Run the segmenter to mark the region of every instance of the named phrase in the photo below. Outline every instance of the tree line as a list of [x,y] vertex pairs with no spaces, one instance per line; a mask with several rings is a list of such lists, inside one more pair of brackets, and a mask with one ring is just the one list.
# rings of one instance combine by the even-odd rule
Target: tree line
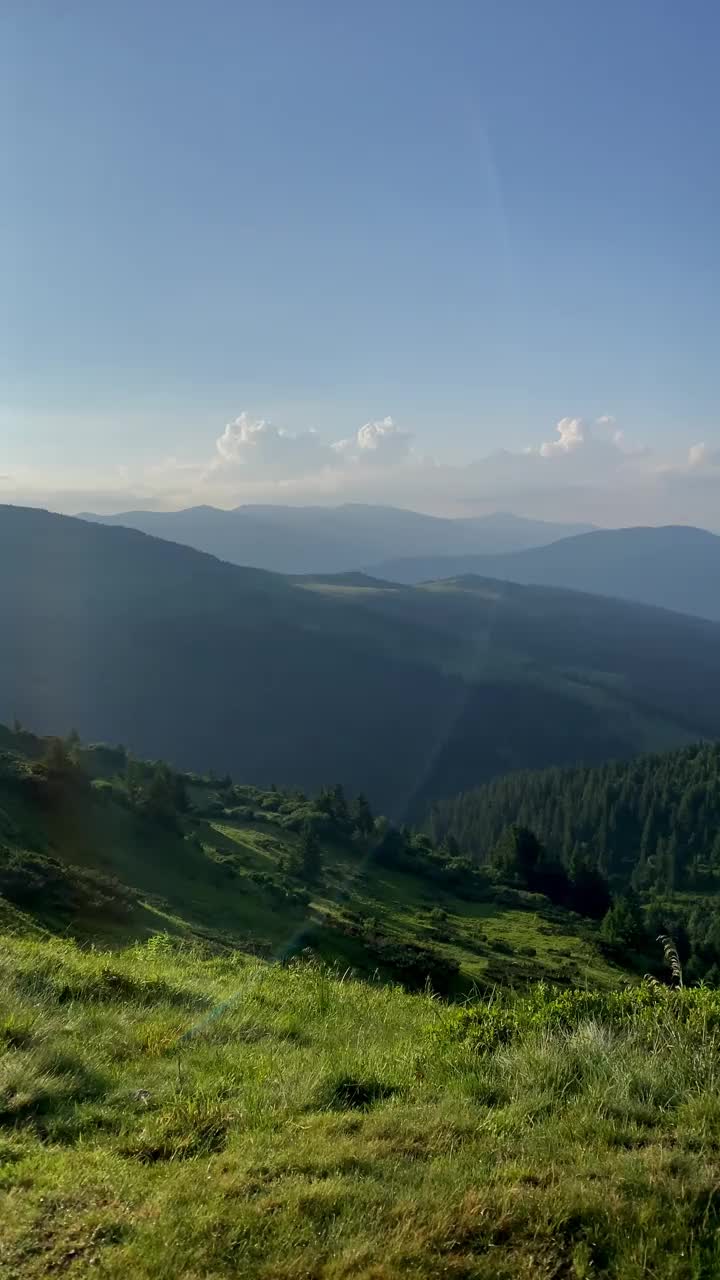
[[433,839],[441,842],[451,836],[475,860],[488,863],[504,831],[513,824],[533,830],[553,861],[567,869],[581,861],[599,873],[617,892],[632,888],[641,893],[671,893],[677,890],[703,891],[716,886],[720,875],[720,743],[702,743],[664,754],[651,754],[594,767],[518,772],[435,804],[426,825]]

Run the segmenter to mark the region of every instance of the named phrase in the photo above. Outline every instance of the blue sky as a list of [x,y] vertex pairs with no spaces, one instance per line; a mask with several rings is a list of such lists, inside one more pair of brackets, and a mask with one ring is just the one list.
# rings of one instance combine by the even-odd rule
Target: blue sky
[[[87,0],[6,0],[0,19],[0,80],[4,185],[0,264],[4,284],[0,318],[0,467],[7,490],[72,508],[75,491],[116,501],[291,500],[373,497],[434,508],[495,501],[491,479],[455,495],[451,474],[501,448],[518,457],[515,505],[534,506],[526,448],[546,460],[572,452],[572,474],[541,479],[547,493],[591,484],[600,458],[620,449],[623,474],[647,486],[638,514],[708,522],[720,493],[719,339],[720,335],[720,82],[717,75],[720,9],[708,0],[586,4],[564,0],[395,0],[362,4],[160,0],[101,5]],[[397,425],[364,450],[355,433],[390,414]],[[317,438],[344,460],[336,483]],[[232,450],[215,444],[244,410]],[[556,422],[581,418],[584,425],[564,437]]]

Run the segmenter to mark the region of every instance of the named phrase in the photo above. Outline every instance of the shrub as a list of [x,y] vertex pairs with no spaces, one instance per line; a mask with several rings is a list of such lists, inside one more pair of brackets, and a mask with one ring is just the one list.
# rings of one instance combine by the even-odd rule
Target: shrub
[[500,954],[509,955],[513,955],[513,946],[505,939],[500,938],[493,940],[492,945],[493,949]]
[[18,906],[36,910],[41,914],[58,912],[64,915],[83,912],[123,920],[131,913],[137,897],[135,892],[120,882],[99,872],[68,865],[46,856],[0,845],[0,894]]

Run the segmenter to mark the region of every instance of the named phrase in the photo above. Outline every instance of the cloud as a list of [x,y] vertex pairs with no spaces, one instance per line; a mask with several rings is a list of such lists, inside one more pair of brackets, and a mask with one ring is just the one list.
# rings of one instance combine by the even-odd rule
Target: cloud
[[[589,423],[581,417],[564,417],[556,423],[556,439],[542,443],[537,452],[542,459],[562,460],[566,465],[571,460],[586,467],[589,473],[600,465],[612,469],[625,465],[630,461],[647,455],[647,450],[630,448],[626,442],[625,433],[617,427],[615,418],[611,415],[604,415]],[[531,448],[527,451],[531,454],[536,451]]]
[[556,428],[558,439],[553,441],[543,443],[539,450],[540,456],[548,458],[569,453],[583,446],[587,442],[586,429],[582,419],[565,417],[557,423]]
[[292,433],[264,419],[256,419],[244,411],[234,421],[228,423],[216,443],[216,455],[210,463],[209,470],[220,471],[227,468],[242,467],[246,480],[252,474],[263,476],[274,474],[278,479],[287,480],[299,475],[308,475],[327,469],[339,472],[356,465],[393,466],[408,460],[412,449],[412,434],[399,428],[390,417],[364,424],[350,437],[328,443],[313,429],[300,433]]
[[[221,486],[250,484],[263,486],[272,481],[287,491],[298,480],[307,480],[325,491],[342,490],[345,478],[350,479],[357,469],[367,467],[379,469],[394,468],[408,462],[412,455],[412,434],[399,428],[390,417],[364,424],[352,436],[334,441],[325,440],[313,429],[296,434],[244,411],[227,425],[215,444],[215,455],[199,469],[200,482]],[[173,464],[173,469],[180,472],[182,464]],[[186,465],[192,471],[194,464]]]
[[390,416],[381,420],[369,422],[360,427],[354,436],[334,443],[332,447],[338,458],[366,465],[396,465],[405,461],[411,456],[413,438],[412,434],[397,427]]
[[451,516],[503,509],[535,517],[613,525],[648,523],[693,523],[720,530],[720,437],[664,454],[631,443],[610,414],[591,421],[575,414],[561,417],[552,431],[537,432],[536,442],[516,451],[503,450],[454,464],[418,453],[412,432],[388,417],[367,421],[349,436],[338,432],[324,436],[312,429],[294,432],[243,411],[195,458],[166,457],[145,465],[127,463],[103,470],[24,468],[2,484],[4,501],[50,506],[66,511],[95,510],[107,512],[139,508],[179,508],[206,502],[228,508],[247,502],[332,503],[347,501],[387,503]]
[[720,447],[711,447],[704,443],[698,443],[690,448],[688,456],[688,469],[693,470],[720,468]]
[[253,418],[244,410],[235,420],[227,424],[222,434],[216,441],[217,455],[211,464],[212,469],[225,466],[241,467],[251,472],[275,473],[281,476],[308,474],[332,463],[334,459],[332,448],[323,442],[315,430],[294,434],[276,426],[267,420]]

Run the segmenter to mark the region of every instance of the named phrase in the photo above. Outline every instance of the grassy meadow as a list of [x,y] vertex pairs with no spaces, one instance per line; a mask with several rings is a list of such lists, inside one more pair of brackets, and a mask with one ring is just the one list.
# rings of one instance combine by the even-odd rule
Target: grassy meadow
[[0,941],[0,1274],[13,1280],[53,1275],[205,1280],[239,1276],[278,1280],[392,1280],[400,1276],[540,1280],[655,1277],[693,1280],[720,1275],[720,1063],[718,1032],[720,1001],[715,993],[640,986],[635,993],[537,990],[527,997],[506,995],[473,1010],[327,970],[315,961],[273,965],[236,953],[221,956],[163,935],[115,952],[81,949],[72,941],[7,934]]

